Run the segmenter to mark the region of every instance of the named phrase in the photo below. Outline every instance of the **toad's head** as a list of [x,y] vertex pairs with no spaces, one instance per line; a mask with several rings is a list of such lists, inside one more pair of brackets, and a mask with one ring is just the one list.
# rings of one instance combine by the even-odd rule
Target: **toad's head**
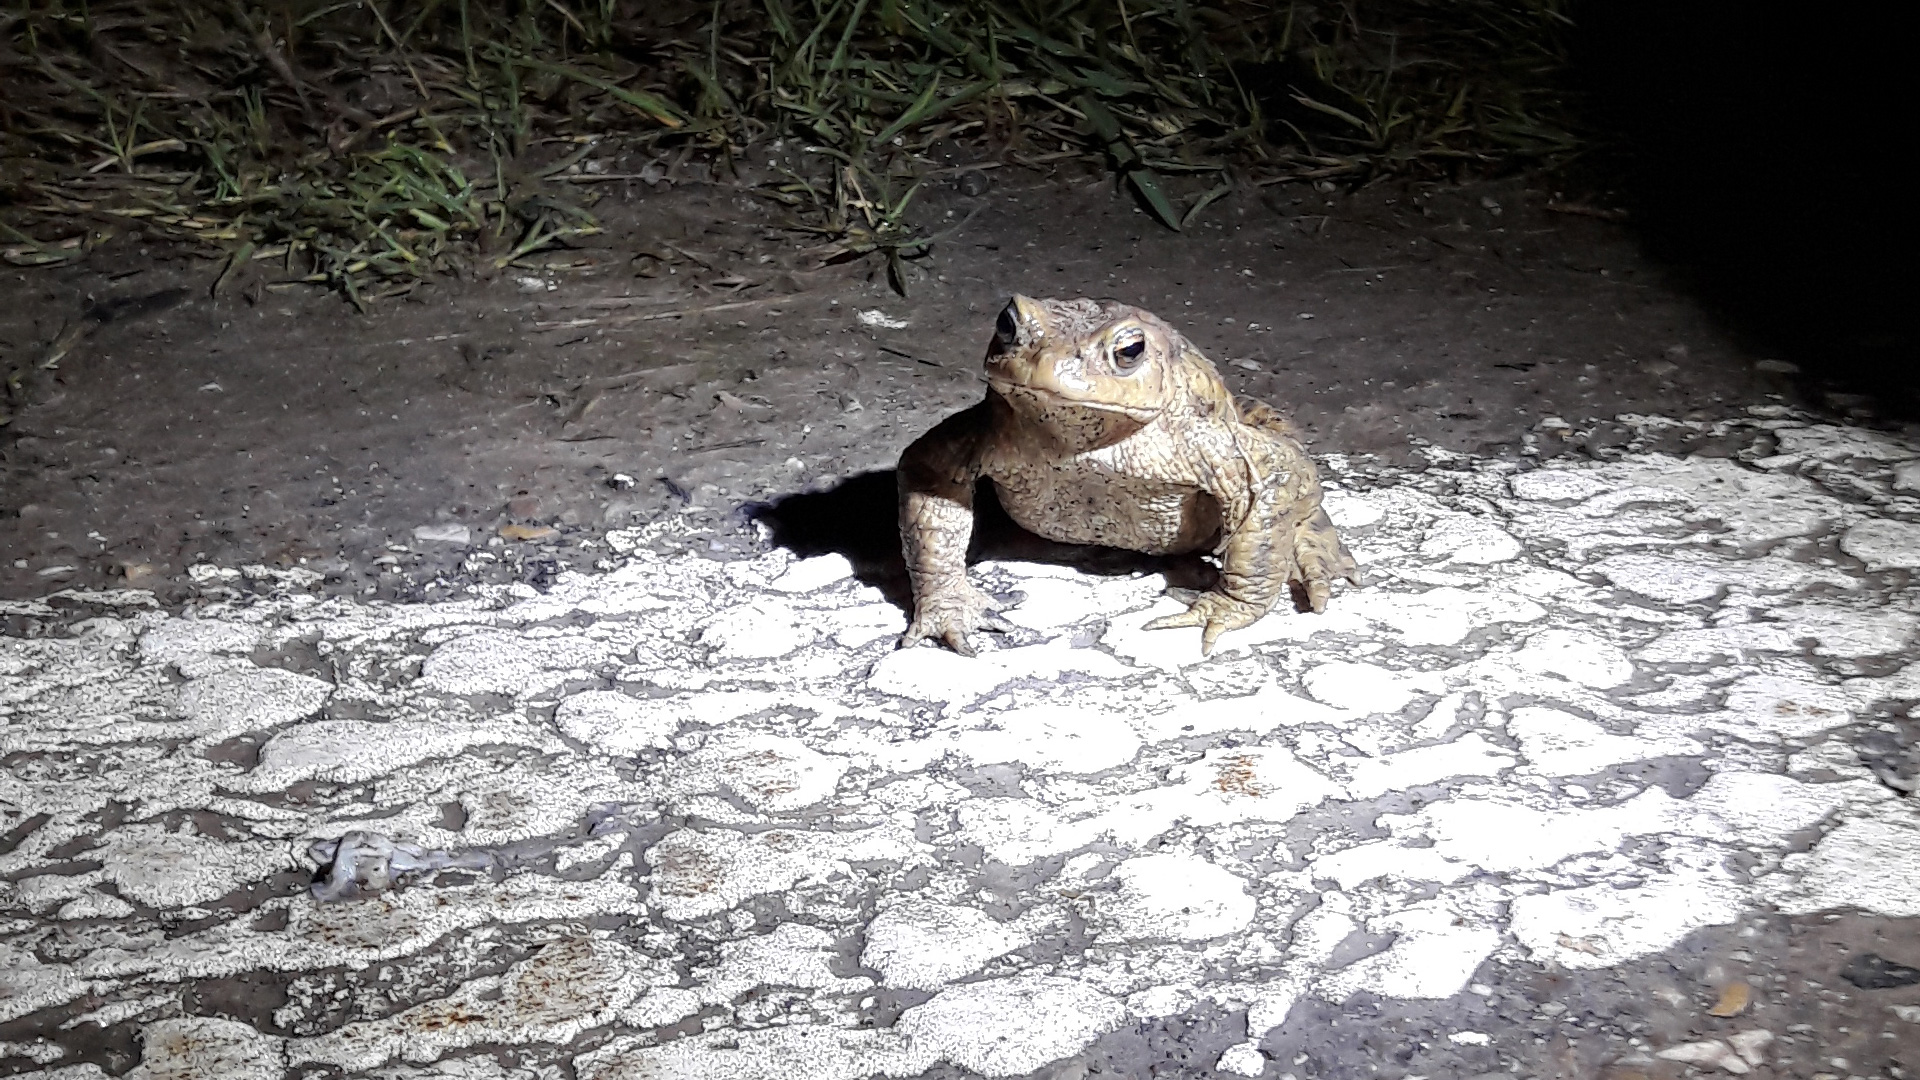
[[1208,413],[1232,402],[1215,369],[1175,331],[1151,313],[1121,304],[1084,299],[1039,301],[1016,294],[1001,313],[984,363],[989,385],[1021,421],[1045,427],[1060,441],[1082,448],[1113,442],[1167,414],[1194,410]]

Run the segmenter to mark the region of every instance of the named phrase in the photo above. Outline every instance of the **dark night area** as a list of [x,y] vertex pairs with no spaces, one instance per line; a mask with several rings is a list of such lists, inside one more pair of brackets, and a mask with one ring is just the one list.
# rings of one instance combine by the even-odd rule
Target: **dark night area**
[[1651,255],[1685,269],[1686,281],[1743,337],[1798,362],[1814,381],[1845,391],[1870,393],[1908,417],[1916,407],[1915,338],[1907,310],[1915,279],[1903,256],[1915,239],[1915,211],[1902,177],[1899,102],[1904,79],[1896,12],[1882,5],[1844,2],[1818,12],[1827,34],[1735,4],[1627,3],[1585,5],[1573,51],[1576,84],[1588,95],[1589,120],[1619,139],[1620,157],[1603,156],[1602,170],[1632,194],[1636,233]]
[[1920,441],[1906,36],[1897,6],[1846,2],[1785,12],[1713,0],[0,0],[0,1080],[1563,1080],[1920,1080]]

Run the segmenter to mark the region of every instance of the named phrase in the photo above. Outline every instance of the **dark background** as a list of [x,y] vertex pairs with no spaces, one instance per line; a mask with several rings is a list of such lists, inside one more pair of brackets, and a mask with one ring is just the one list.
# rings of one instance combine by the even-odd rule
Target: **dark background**
[[1630,0],[1586,3],[1576,9],[1575,76],[1591,120],[1613,138],[1589,165],[1600,179],[1624,184],[1641,239],[1652,255],[1683,268],[1692,287],[1750,346],[1799,363],[1810,380],[1883,396],[1886,406],[1913,415],[1920,400],[1912,322],[1914,216],[1910,157],[1915,124],[1903,98],[1913,82],[1910,36],[1897,22],[1897,5],[1858,3],[1786,6]]

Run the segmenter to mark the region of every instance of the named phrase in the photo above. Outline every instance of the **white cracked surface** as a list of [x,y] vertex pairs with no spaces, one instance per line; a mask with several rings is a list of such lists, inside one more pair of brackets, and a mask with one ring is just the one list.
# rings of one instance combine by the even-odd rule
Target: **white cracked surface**
[[103,876],[117,887],[119,895],[155,909],[173,909],[215,901],[241,886],[297,864],[284,844],[218,840],[201,836],[168,832],[156,826],[133,825],[107,833],[102,849],[89,853],[103,862]]
[[1252,924],[1257,905],[1240,878],[1205,859],[1183,854],[1152,854],[1126,860],[1111,872],[1119,890],[1110,902],[1100,905],[1100,912],[1110,925],[1103,939],[1140,941],[1167,938],[1186,941],[1200,941],[1227,936]]
[[204,1017],[159,1020],[141,1031],[141,1061],[126,1075],[133,1080],[198,1080],[205,1077],[221,1077],[236,1080],[279,1080],[286,1066],[286,1055],[279,1039],[267,1036],[238,1021]]
[[[815,1080],[916,1076],[942,1062],[986,1076],[1024,1076],[1073,1056],[1122,1023],[1176,1015],[1207,1000],[1247,1005],[1248,1037],[1215,1061],[1228,1076],[1271,1070],[1257,1041],[1309,997],[1458,995],[1491,960],[1595,970],[1629,962],[1759,908],[1920,915],[1920,814],[1862,767],[1853,740],[1920,695],[1915,598],[1904,571],[1920,565],[1920,501],[1835,495],[1825,480],[1920,458],[1914,448],[1873,432],[1768,421],[1782,453],[1757,462],[1648,456],[1541,466],[1447,457],[1421,473],[1343,476],[1327,502],[1371,576],[1319,616],[1281,613],[1229,635],[1203,660],[1194,633],[1141,628],[1176,605],[1160,580],[1017,562],[979,567],[1016,629],[977,659],[891,646],[905,619],[837,555],[721,563],[649,551],[650,533],[614,534],[602,569],[432,605],[370,605],[291,592],[208,600],[175,615],[107,599],[69,630],[0,642],[0,831],[19,838],[0,860],[0,1022],[75,1009],[141,1030],[139,1077],[276,1076],[290,1065],[326,1065],[354,1078],[547,1076]],[[310,842],[357,831],[494,860],[360,900],[321,904],[300,888]],[[274,1031],[182,1013],[183,982],[264,972],[295,978]],[[389,1009],[338,1012],[376,980]],[[328,659],[309,671],[268,662],[310,648]],[[876,1024],[876,994],[920,1002]]]
[[988,1077],[1020,1076],[1078,1051],[1125,1020],[1125,1006],[1076,979],[1035,973],[963,984],[944,990],[926,1003],[907,1010],[896,1023],[896,1028],[921,1042],[944,1059]]
[[861,965],[878,970],[886,985],[930,992],[979,971],[988,961],[1028,944],[1033,935],[1017,925],[1001,923],[977,908],[944,904],[914,897],[882,912],[867,927]]

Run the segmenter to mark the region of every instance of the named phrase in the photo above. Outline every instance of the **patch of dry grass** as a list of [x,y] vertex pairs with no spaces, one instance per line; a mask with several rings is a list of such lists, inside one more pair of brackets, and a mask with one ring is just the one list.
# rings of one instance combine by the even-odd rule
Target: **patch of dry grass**
[[0,256],[17,265],[62,264],[129,230],[193,243],[226,260],[219,283],[250,262],[271,268],[278,287],[307,282],[335,287],[362,306],[405,292],[433,273],[494,271],[598,230],[581,166],[634,148],[706,154],[721,163],[771,139],[798,139],[808,152],[767,194],[793,207],[795,224],[825,236],[827,258],[881,256],[902,288],[901,264],[939,239],[913,230],[908,211],[936,147],[956,146],[1015,165],[1042,167],[1069,158],[1103,158],[1168,228],[1180,228],[1235,185],[1291,179],[1361,181],[1384,172],[1471,166],[1486,169],[1575,152],[1557,86],[1566,23],[1560,0],[1400,0],[1370,5],[1150,0],[711,0],[204,0],[5,0],[0,26]]

